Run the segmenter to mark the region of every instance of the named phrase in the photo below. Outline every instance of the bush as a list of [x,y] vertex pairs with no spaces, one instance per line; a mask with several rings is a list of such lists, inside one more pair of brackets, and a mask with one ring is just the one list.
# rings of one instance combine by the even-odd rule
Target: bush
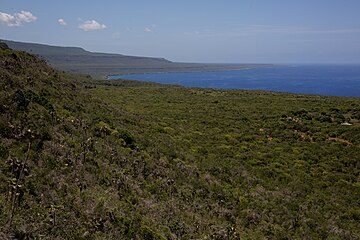
[[0,143],[0,158],[6,158],[8,156],[8,152],[7,148]]

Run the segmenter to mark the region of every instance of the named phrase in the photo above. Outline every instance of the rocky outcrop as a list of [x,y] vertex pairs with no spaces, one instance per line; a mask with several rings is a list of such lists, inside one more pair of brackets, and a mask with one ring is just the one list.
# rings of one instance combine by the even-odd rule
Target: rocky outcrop
[[0,49],[9,49],[8,45],[6,43],[2,42],[0,42]]

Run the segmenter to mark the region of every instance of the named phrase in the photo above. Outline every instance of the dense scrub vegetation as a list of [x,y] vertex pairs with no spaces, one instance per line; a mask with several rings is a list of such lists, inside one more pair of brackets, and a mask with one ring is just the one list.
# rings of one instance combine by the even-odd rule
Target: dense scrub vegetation
[[359,174],[360,146],[360,100],[356,98],[327,97],[256,91],[230,91],[210,89],[195,89],[131,81],[97,81],[78,76],[67,75],[51,69],[42,61],[26,53],[3,49],[0,54],[0,238],[15,237],[19,239],[319,239],[358,239],[360,235],[360,178]]

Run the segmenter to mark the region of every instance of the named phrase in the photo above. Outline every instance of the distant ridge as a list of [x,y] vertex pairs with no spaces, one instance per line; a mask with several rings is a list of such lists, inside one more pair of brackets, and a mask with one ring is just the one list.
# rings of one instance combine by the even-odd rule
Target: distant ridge
[[136,56],[130,56],[119,54],[100,53],[90,52],[78,47],[72,47],[52,46],[43,44],[19,42],[0,39],[0,42],[3,42],[13,49],[17,50],[24,51],[38,55],[42,57],[55,68],[69,72],[76,73],[87,74],[95,76],[105,77],[109,75],[140,73],[180,72],[189,72],[210,71],[229,70],[259,67],[272,66],[268,64],[211,64],[189,63],[179,63],[170,61],[163,58],[142,57]]
[[80,47],[73,47],[55,46],[43,44],[33,43],[18,42],[14,41],[0,39],[0,42],[6,43],[10,48],[17,50],[29,52],[33,52],[33,53],[46,56],[46,55],[50,56],[61,55],[73,55],[96,56],[107,56],[131,58],[137,58],[153,60],[161,60],[171,62],[167,60],[162,58],[143,57],[129,56],[118,54],[99,53],[87,51]]

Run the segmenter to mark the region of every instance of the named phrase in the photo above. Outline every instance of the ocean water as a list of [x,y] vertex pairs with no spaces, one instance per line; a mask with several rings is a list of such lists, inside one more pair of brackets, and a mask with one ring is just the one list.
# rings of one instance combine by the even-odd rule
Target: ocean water
[[293,66],[276,67],[225,71],[209,72],[185,73],[140,74],[118,75],[109,76],[108,79],[122,79],[137,80],[161,83],[170,84],[176,84],[188,87],[213,88],[234,89],[259,90],[267,90],[279,92],[286,92],[308,94],[315,94],[331,96],[353,96],[360,97],[360,65],[291,65]]

